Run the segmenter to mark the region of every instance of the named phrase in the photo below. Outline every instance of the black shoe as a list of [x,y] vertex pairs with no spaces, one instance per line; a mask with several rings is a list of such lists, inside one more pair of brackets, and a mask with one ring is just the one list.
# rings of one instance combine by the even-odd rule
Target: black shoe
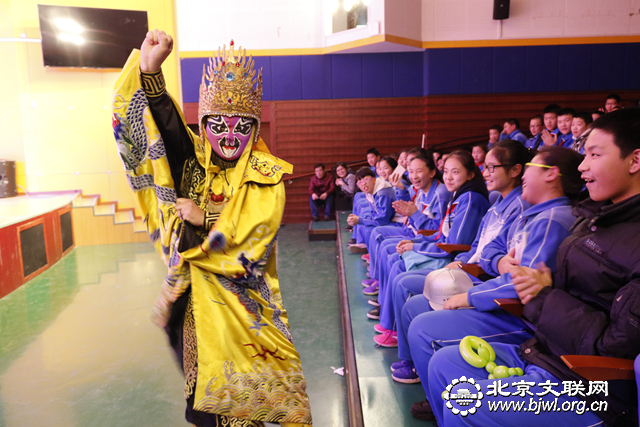
[[357,242],[355,238],[351,238],[348,242],[348,245],[352,245],[357,243]]
[[347,231],[351,231],[349,232],[353,231],[353,227],[351,226],[346,226],[345,229]]
[[332,216],[326,216],[328,217],[324,217],[324,221],[332,221],[334,220]]
[[314,223],[315,222],[321,221],[320,220],[319,216],[314,216],[313,219]]
[[428,400],[423,401],[412,404],[410,409],[410,413],[414,418],[425,421],[435,421],[435,416]]
[[367,313],[367,317],[371,319],[378,320],[380,316],[380,307],[376,307]]

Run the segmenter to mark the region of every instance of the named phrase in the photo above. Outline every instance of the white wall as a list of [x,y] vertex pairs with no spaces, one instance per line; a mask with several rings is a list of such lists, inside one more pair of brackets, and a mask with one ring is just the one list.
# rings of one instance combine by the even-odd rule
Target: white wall
[[[510,18],[503,21],[501,38],[508,39],[563,37],[591,37],[636,35],[640,34],[640,0],[510,0]],[[422,0],[422,41],[472,40],[490,40],[499,38],[499,22],[492,20],[493,0]]]
[[[493,0],[369,0],[369,22],[379,22],[379,33],[428,42],[443,41],[581,37],[640,35],[640,0],[511,0],[510,18],[501,23],[492,19]],[[338,0],[176,0],[179,43],[179,51],[211,51],[233,39],[241,46],[251,49],[319,48],[368,38],[376,33],[370,29],[354,29],[332,35],[326,31],[331,26],[329,12]]]
[[323,27],[322,0],[176,0],[179,51],[212,51],[234,39],[236,45],[249,49],[274,49],[323,47]]

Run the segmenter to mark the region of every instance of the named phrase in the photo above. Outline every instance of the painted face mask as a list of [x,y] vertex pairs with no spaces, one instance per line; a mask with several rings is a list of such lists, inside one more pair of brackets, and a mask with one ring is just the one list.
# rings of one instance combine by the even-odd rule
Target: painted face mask
[[206,133],[207,139],[215,153],[224,160],[229,161],[235,160],[240,157],[251,138],[254,123],[254,119],[245,117],[209,116],[206,122]]

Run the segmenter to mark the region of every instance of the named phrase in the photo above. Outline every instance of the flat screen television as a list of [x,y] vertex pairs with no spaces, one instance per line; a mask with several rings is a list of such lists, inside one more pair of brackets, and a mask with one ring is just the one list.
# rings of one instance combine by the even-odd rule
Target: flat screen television
[[147,12],[143,11],[38,5],[40,27],[44,65],[50,67],[105,68],[122,68],[132,49],[140,47],[148,30]]

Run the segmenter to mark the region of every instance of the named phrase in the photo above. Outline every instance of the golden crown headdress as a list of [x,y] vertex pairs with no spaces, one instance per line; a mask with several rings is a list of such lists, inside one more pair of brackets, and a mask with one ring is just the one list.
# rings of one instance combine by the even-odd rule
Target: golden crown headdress
[[257,122],[257,128],[254,137],[257,141],[260,125],[262,98],[262,69],[258,70],[257,77],[254,68],[254,61],[251,56],[246,57],[246,50],[238,49],[238,56],[234,52],[234,41],[231,39],[229,52],[225,46],[210,58],[208,66],[203,66],[203,74],[200,89],[200,94],[198,112],[200,136],[204,137],[202,118],[211,115],[236,116],[253,117]]

